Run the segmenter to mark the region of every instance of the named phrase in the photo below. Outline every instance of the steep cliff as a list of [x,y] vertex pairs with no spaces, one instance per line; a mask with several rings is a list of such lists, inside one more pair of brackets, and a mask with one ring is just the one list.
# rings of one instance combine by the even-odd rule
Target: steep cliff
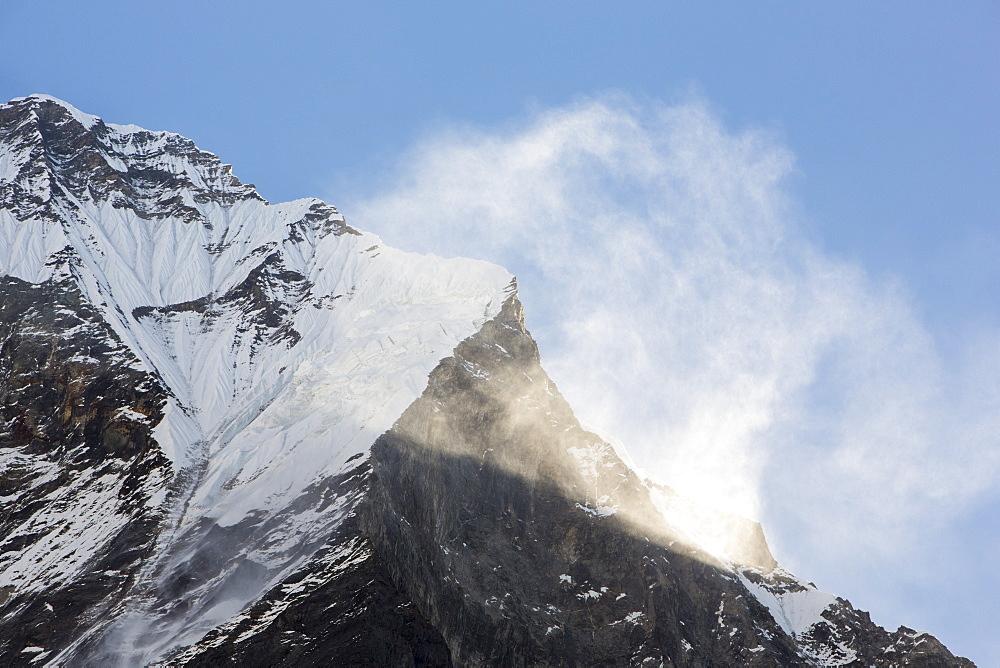
[[256,605],[170,661],[189,665],[299,665],[303,662],[374,665],[864,665],[966,665],[929,636],[904,629],[887,633],[843,600],[824,594],[776,567],[757,524],[745,532],[736,552],[757,556],[757,561],[737,561],[702,550],[693,536],[670,524],[661,498],[671,492],[638,479],[610,445],[582,428],[539,364],[536,346],[524,328],[519,302],[511,296],[500,315],[463,343],[432,372],[426,391],[373,446],[369,465],[359,468],[356,479],[366,488],[354,515],[307,570],[273,590]]

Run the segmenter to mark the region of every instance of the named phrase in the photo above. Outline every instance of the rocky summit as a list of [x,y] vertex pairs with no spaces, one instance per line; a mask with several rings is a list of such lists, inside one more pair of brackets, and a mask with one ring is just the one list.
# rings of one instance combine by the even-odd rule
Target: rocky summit
[[864,612],[782,569],[772,557],[759,524],[702,507],[635,473],[622,449],[585,430],[544,370],[526,325],[512,275],[489,263],[404,253],[349,225],[335,208],[314,198],[271,205],[219,160],[179,135],[108,123],[41,94],[0,105],[0,590],[0,665],[11,666],[450,666],[969,666],[926,632],[881,629]]

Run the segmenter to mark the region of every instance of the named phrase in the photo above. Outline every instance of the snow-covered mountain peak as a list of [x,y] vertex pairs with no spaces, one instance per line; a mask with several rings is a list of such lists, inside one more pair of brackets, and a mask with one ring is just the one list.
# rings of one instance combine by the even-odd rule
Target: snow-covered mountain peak
[[[63,100],[51,95],[42,93],[36,93],[20,98],[16,98],[10,101],[10,105],[36,105],[52,104],[62,108],[72,116],[82,125],[87,129],[89,129],[101,120],[99,117],[83,112],[71,104]],[[138,126],[129,126],[138,130]]]
[[[388,312],[407,320],[404,305],[446,308],[439,322],[425,325],[440,336],[433,363],[498,308],[511,277],[495,265],[412,255],[385,248],[377,237],[351,229],[334,207],[312,198],[269,206],[250,185],[242,184],[218,158],[176,134],[108,124],[50,96],[31,96],[0,106],[0,155],[5,155],[1,178],[0,273],[36,283],[55,277],[71,277],[148,367],[164,381],[184,413],[195,421],[196,432],[228,440],[252,418],[235,418],[234,410],[261,409],[309,356],[328,352],[327,337],[365,322],[378,307],[379,329],[393,321]],[[448,332],[447,310],[458,303],[470,305],[461,334]],[[161,444],[174,461],[189,461],[190,449],[171,436]],[[218,433],[223,424],[239,425]]]
[[[250,557],[279,575],[304,559],[303,546],[319,542],[339,516],[288,513],[289,504],[308,505],[308,488],[359,464],[373,441],[420,395],[434,366],[499,311],[512,289],[512,277],[502,268],[484,262],[419,255],[385,247],[377,236],[352,229],[335,208],[313,198],[271,205],[231,174],[230,167],[179,135],[108,124],[50,97],[34,96],[0,107],[0,273],[37,285],[66,282],[75,286],[134,354],[138,367],[154,376],[170,395],[164,418],[155,429],[156,442],[187,486],[174,497],[175,527],[161,538],[167,547],[173,535],[187,535],[185,556],[198,551],[197,527],[238,525],[252,520],[266,535],[247,538],[268,546]],[[40,563],[7,568],[10,573],[57,572]],[[217,613],[196,613],[197,624],[215,623]],[[188,558],[164,547],[163,559]],[[20,585],[34,587],[29,576]]]
[[704,509],[638,476],[622,445],[584,429],[545,372],[523,317],[511,274],[490,263],[406,253],[350,226],[335,208],[315,198],[270,205],[219,160],[180,135],[110,124],[49,96],[30,96],[0,106],[0,586],[0,663],[43,665],[304,665],[518,664],[831,665],[915,655],[930,646],[924,635],[885,633],[848,605],[777,568],[758,524]]
[[4,189],[3,203],[21,219],[47,214],[48,218],[57,218],[59,213],[46,206],[54,198],[62,198],[68,206],[80,203],[108,203],[118,209],[131,209],[144,219],[173,218],[210,225],[210,218],[199,204],[214,202],[226,207],[248,199],[263,200],[251,185],[242,184],[216,156],[197,148],[193,142],[174,133],[149,131],[138,127],[109,124],[50,96],[34,96],[20,99],[0,107],[0,138],[6,158],[0,168],[0,183]]

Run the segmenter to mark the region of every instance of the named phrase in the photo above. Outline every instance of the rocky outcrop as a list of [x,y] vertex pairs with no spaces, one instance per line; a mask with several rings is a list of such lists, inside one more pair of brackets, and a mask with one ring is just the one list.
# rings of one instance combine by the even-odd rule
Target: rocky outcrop
[[243,184],[213,155],[197,148],[191,140],[172,133],[155,133],[140,129],[124,134],[115,131],[99,119],[83,115],[51,98],[33,97],[0,107],[0,129],[8,152],[13,153],[20,177],[0,184],[0,205],[21,220],[41,217],[59,219],[61,213],[50,205],[55,199],[108,202],[115,208],[129,210],[144,219],[172,219],[211,227],[212,223],[196,205],[211,201],[230,205],[246,198],[263,201],[252,185]]
[[[300,665],[311,660],[339,665],[674,665],[678,666],[751,665],[969,665],[935,642],[906,643],[904,635],[887,633],[841,600],[823,615],[829,619],[801,638],[787,632],[746,584],[749,580],[783,594],[807,588],[765,563],[762,570],[722,562],[691,544],[659,517],[648,486],[626,467],[611,447],[582,428],[540,365],[536,346],[524,328],[518,301],[511,297],[500,315],[463,343],[432,373],[426,391],[374,445],[370,462],[356,472],[365,493],[352,516],[309,567],[272,590],[242,618],[171,660],[182,665]],[[765,544],[754,547],[762,561],[773,563]]]
[[6,582],[0,596],[0,665],[18,665],[32,658],[41,660],[66,646],[83,629],[109,611],[133,585],[154,542],[161,522],[160,503],[173,472],[157,447],[151,433],[161,419],[166,394],[156,379],[135,367],[137,361],[70,281],[33,285],[11,277],[0,278],[0,497],[0,570]]

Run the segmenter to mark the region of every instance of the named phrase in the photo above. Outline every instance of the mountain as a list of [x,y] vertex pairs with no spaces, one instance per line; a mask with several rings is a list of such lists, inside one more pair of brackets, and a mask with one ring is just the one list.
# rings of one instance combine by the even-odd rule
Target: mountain
[[862,611],[783,570],[773,559],[759,524],[699,506],[634,472],[622,447],[584,429],[543,369],[509,273],[489,263],[404,253],[349,225],[335,208],[313,198],[271,205],[219,160],[179,135],[108,123],[41,94],[0,106],[0,600],[0,664],[69,666],[476,665],[968,665],[926,632],[882,630]]

